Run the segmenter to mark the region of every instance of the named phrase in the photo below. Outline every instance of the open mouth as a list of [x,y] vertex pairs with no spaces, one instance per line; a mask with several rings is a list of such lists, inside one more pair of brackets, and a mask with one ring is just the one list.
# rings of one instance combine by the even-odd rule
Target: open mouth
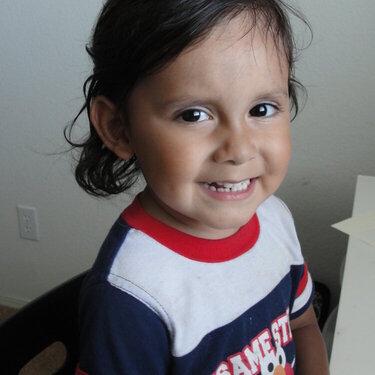
[[210,183],[206,182],[202,185],[207,189],[212,191],[223,192],[238,192],[247,190],[250,185],[251,181],[250,179],[246,179],[237,183],[223,182],[214,182]]

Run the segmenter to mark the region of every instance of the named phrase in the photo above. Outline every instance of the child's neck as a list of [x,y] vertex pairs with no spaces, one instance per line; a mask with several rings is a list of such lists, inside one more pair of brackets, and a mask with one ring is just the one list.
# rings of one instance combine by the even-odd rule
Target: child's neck
[[195,237],[206,239],[221,239],[229,237],[237,232],[241,228],[230,228],[226,229],[216,228],[201,225],[201,223],[180,214],[169,207],[156,196],[151,189],[147,186],[144,191],[140,194],[139,199],[143,208],[149,215],[163,223],[177,230]]

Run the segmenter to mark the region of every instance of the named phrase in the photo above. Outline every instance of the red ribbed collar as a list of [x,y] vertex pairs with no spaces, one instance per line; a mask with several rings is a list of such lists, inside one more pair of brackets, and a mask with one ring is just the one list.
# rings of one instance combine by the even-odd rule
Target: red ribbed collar
[[148,214],[141,205],[137,196],[131,205],[123,211],[122,217],[128,225],[147,234],[158,242],[175,252],[183,256],[196,261],[212,263],[228,261],[241,255],[252,248],[256,242],[259,236],[260,228],[258,218],[256,214],[251,218],[249,222],[242,227],[234,234],[226,238],[213,240],[195,237],[168,226]]

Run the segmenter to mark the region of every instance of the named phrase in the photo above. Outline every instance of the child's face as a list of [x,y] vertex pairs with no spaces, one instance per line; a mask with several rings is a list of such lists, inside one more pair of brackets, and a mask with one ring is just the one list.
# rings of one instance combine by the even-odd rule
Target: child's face
[[241,16],[227,23],[217,26],[207,39],[182,54],[162,71],[143,80],[136,86],[129,100],[129,129],[130,145],[135,153],[147,182],[147,188],[140,198],[144,208],[153,216],[179,230],[204,238],[222,238],[233,234],[252,217],[258,206],[278,188],[286,173],[290,157],[290,113],[288,91],[288,65],[283,55],[277,51],[271,38],[266,39],[261,32],[250,32],[243,36],[247,26],[245,18]]

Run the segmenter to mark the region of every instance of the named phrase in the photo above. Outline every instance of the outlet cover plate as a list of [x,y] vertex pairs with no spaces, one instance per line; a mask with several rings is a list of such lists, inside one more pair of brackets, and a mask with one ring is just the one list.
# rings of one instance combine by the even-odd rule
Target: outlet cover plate
[[38,224],[37,211],[35,207],[31,207],[19,205],[17,207],[19,226],[20,234],[21,238],[38,241],[39,239],[39,228]]

